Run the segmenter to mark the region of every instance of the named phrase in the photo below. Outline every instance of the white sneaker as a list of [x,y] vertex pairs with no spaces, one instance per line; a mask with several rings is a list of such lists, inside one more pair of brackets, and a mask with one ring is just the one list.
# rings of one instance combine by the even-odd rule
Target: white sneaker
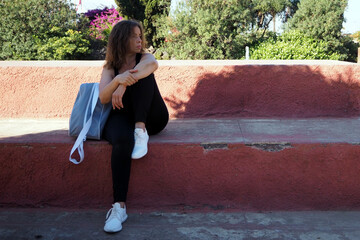
[[149,136],[147,133],[147,131],[140,128],[136,128],[134,132],[135,142],[134,148],[132,154],[132,159],[137,159],[141,158],[146,155],[148,150],[147,146],[149,138]]
[[113,233],[118,232],[122,230],[122,223],[126,221],[127,217],[128,217],[126,213],[126,207],[122,208],[121,207],[119,203],[116,203],[111,206],[113,206],[108,212],[106,216],[106,220],[104,228],[104,231],[109,233]]

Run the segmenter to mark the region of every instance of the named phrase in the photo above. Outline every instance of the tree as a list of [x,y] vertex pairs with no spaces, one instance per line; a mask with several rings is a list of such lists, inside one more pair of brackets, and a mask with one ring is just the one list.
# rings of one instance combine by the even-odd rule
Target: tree
[[[271,20],[273,21],[273,32],[276,32],[276,15],[286,10],[286,8],[291,6],[291,4],[289,0],[253,0],[254,6],[254,8],[257,12],[258,22],[259,26],[263,26],[266,30]],[[268,21],[265,20],[268,19]]]
[[169,14],[170,4],[171,4],[171,0],[148,0],[146,1],[145,9],[145,13],[144,26],[146,29],[146,34],[150,36],[147,39],[151,45],[155,46],[159,46],[160,44],[164,39],[157,39],[156,36],[156,29],[155,24],[158,18],[159,19],[163,14],[167,15]]
[[298,5],[300,2],[300,0],[290,0],[290,4],[291,5],[287,6],[285,13],[284,11],[282,15],[283,21],[283,22],[287,22],[288,19],[294,16],[294,15],[298,9]]
[[157,21],[158,33],[158,37],[164,37],[166,40],[158,51],[169,54],[169,58],[184,59],[238,59],[244,56],[245,46],[254,42],[256,38],[256,34],[253,30],[255,25],[254,12],[252,7],[252,0],[188,0],[181,3],[173,16],[165,16]]
[[[29,0],[25,1],[19,0],[2,0],[0,3],[0,14],[3,18],[0,22],[0,59],[5,60],[23,60],[44,59],[43,54],[39,54],[39,48],[48,44],[51,38],[54,43],[59,41],[63,43],[62,48],[64,54],[59,54],[65,58],[69,58],[80,55],[87,52],[87,42],[82,40],[79,37],[81,33],[75,30],[77,21],[75,8],[69,2],[60,0]],[[68,49],[63,49],[67,46],[71,47]]]
[[143,23],[145,29],[146,39],[150,46],[157,45],[160,43],[160,39],[156,39],[156,29],[154,24],[160,16],[164,14],[167,15],[169,11],[171,0],[130,0],[132,1],[126,0],[115,0],[116,3],[119,9],[120,14],[130,19],[135,19]]
[[341,37],[341,33],[342,25],[344,21],[344,12],[347,5],[348,0],[301,0],[298,6],[298,10],[290,21],[290,29],[296,29],[303,33],[316,38],[331,41]]
[[125,16],[130,19],[135,19],[139,21],[143,21],[145,17],[145,5],[143,4],[144,0],[115,0],[116,5],[117,3],[119,13],[123,16]]
[[340,54],[341,56],[340,60],[353,61],[355,55],[354,50],[356,47],[352,41],[351,38],[343,36],[341,32],[344,19],[344,13],[347,6],[348,0],[301,0],[298,6],[299,7],[293,18],[289,22],[289,30],[297,30],[306,35],[318,40],[323,40],[327,43],[328,51],[334,51]]

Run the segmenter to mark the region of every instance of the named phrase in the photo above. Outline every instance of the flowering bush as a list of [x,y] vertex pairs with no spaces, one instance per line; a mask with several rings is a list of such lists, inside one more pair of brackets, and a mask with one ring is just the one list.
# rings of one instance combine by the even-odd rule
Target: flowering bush
[[92,10],[86,13],[85,16],[89,18],[90,21],[91,19],[90,26],[90,36],[91,36],[97,39],[103,40],[107,40],[108,37],[112,29],[115,24],[123,19],[115,8],[111,8],[111,9],[106,8],[102,10]]
[[108,9],[108,7],[103,8],[105,9],[95,9],[89,10],[84,14],[86,18],[87,17],[90,21],[96,20],[95,19],[97,15],[101,15],[101,13],[107,11]]

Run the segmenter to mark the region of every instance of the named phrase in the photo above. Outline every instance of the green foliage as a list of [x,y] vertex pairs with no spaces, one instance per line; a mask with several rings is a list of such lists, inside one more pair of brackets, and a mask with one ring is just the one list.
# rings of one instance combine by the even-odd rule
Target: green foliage
[[341,46],[342,47],[338,48],[341,53],[344,57],[345,62],[346,61],[357,62],[358,52],[358,48],[360,47],[359,42],[355,42],[354,39],[348,36],[343,36],[340,38],[340,42]]
[[133,1],[125,0],[115,0],[116,3],[119,9],[120,14],[130,19],[135,19],[143,23],[145,29],[145,33],[147,41],[150,46],[157,45],[163,40],[156,38],[157,33],[156,32],[157,30],[154,24],[160,16],[164,14],[167,15],[169,11],[171,0],[131,0]]
[[245,46],[251,46],[272,33],[267,31],[269,23],[273,18],[278,15],[282,16],[284,22],[293,15],[297,8],[299,0],[230,0],[226,1],[220,0],[189,0],[185,1],[181,1],[174,13],[170,16],[164,16],[158,19],[156,24],[157,28],[157,38],[166,40],[159,47],[155,55],[164,59],[238,59],[245,57]]
[[253,2],[255,5],[255,9],[260,11],[263,12],[269,12],[269,13],[273,12],[277,13],[282,11],[284,10],[286,6],[290,5],[290,1],[288,0],[253,0]]
[[358,31],[353,34],[351,36],[355,41],[360,42],[360,31]]
[[257,12],[257,21],[259,26],[267,28],[269,24],[270,21],[273,20],[273,26],[275,30],[275,23],[276,15],[279,13],[284,12],[286,8],[291,6],[291,4],[290,0],[253,0],[254,8]]
[[251,0],[230,0],[226,1],[220,0],[189,0],[182,3],[175,12],[173,17],[166,16],[158,20],[157,24],[158,30],[158,37],[165,38],[165,41],[158,50],[156,54],[156,57],[182,59],[237,59],[244,56],[245,46],[252,43],[256,38],[256,32],[252,31],[255,24],[254,13],[249,7],[251,4]]
[[[53,37],[49,38],[47,42],[44,44],[39,40],[38,54],[38,59],[45,60],[72,60],[81,59],[81,57],[90,53],[89,44],[90,44],[89,40],[84,39],[80,31],[76,31],[69,29],[65,34],[65,36],[59,37]],[[55,27],[51,31],[55,31],[60,30]]]
[[164,14],[164,15],[168,15],[170,7],[171,0],[146,0],[148,1],[143,0],[145,7],[145,17],[143,21],[144,26],[146,33],[147,40],[150,46],[157,46],[161,45],[159,44],[165,39],[161,38],[160,39],[156,38],[157,32],[157,30],[155,26],[156,21]]
[[[56,42],[61,40],[69,49],[63,50],[66,54],[58,54],[55,56],[69,56],[70,52],[77,54],[84,50],[77,50],[69,46],[74,43],[78,48],[86,47],[83,41],[74,40],[74,38],[81,38],[78,32],[72,35],[68,30],[77,28],[76,12],[73,6],[69,2],[60,0],[2,0],[0,3],[0,14],[3,18],[0,22],[0,60],[28,60],[45,59],[43,52],[39,48],[45,47],[54,43],[48,41]],[[70,42],[70,45],[66,45],[66,42]],[[82,46],[77,46],[78,42]],[[41,53],[39,56],[39,50]],[[73,39],[68,39],[68,37]]]
[[135,19],[142,22],[145,17],[145,7],[143,3],[143,0],[130,0],[132,1],[126,0],[115,0],[116,5],[118,6],[118,10],[120,14],[121,15],[130,19]]
[[300,2],[300,0],[290,0],[290,6],[288,6],[287,13],[288,17],[292,17],[296,12],[298,9],[298,5]]
[[290,31],[282,34],[281,36],[268,39],[268,40],[261,43],[251,51],[250,55],[251,59],[307,59],[317,59],[322,60],[326,59],[337,60],[342,60],[343,56],[336,52],[328,50],[328,43],[323,40],[318,40],[308,36],[304,35],[298,31]]
[[324,40],[331,41],[341,36],[341,32],[342,26],[344,19],[344,12],[347,5],[348,0],[301,0],[300,4],[298,5],[299,9],[294,16],[290,21],[290,29],[295,29],[307,35],[315,38]]
[[343,36],[341,32],[344,19],[344,12],[348,2],[348,0],[301,0],[298,6],[299,8],[292,19],[289,22],[289,29],[298,31],[305,35],[313,38],[316,40],[322,40],[326,42],[328,53],[335,52],[340,56],[338,60],[355,61],[356,57],[355,43],[353,43],[349,37]]

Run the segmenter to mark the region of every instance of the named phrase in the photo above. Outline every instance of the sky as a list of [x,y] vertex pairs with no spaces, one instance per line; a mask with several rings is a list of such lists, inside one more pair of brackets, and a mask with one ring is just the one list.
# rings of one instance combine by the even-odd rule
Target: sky
[[345,16],[346,22],[344,25],[344,32],[347,33],[354,33],[358,31],[360,31],[360,1],[358,0],[349,0],[347,9],[345,12]]
[[[348,6],[345,12],[345,17],[346,21],[343,25],[343,33],[354,33],[358,31],[360,31],[360,0],[348,0]],[[117,7],[114,0],[104,0],[100,1],[96,0],[81,0],[81,6],[79,6],[79,12],[85,12],[92,9],[101,9],[105,7],[109,7],[113,6]],[[80,0],[72,0],[74,4],[78,4]],[[182,0],[172,0],[174,4],[175,3]]]

